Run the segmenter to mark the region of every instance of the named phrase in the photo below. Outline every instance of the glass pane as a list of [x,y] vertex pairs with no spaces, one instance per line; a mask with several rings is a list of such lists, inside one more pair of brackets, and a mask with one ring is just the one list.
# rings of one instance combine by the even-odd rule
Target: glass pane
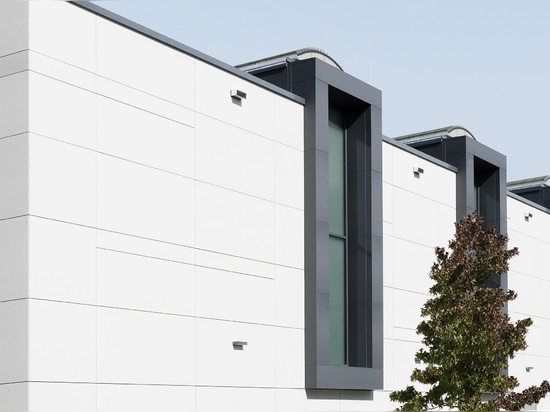
[[345,136],[343,126],[343,121],[341,113],[331,108],[329,114],[329,190],[329,233],[345,236]]
[[330,330],[330,364],[345,364],[345,360],[346,352],[345,348],[346,342],[346,307],[345,303],[346,299],[345,286],[345,240],[331,237],[330,240],[330,273],[329,296]]

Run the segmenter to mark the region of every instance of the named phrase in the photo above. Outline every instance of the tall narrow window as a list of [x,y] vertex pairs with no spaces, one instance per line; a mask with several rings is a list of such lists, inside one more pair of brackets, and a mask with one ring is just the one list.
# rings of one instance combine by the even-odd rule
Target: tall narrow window
[[329,231],[330,235],[329,254],[330,265],[329,270],[330,281],[329,285],[330,339],[330,364],[346,364],[346,350],[347,342],[346,338],[347,308],[346,278],[347,268],[347,253],[346,178],[346,136],[342,113],[331,107],[329,113]]

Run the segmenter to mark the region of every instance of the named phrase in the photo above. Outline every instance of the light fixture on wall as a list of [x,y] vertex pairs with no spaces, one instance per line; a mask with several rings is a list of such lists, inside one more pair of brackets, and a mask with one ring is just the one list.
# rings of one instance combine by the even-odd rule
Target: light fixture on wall
[[421,176],[419,175],[424,173],[424,169],[420,167],[415,166],[414,168],[413,166],[413,173],[416,178],[418,178]]
[[248,342],[246,341],[232,341],[233,349],[238,350],[243,350],[244,346],[248,344]]
[[246,99],[247,95],[246,93],[240,90],[236,89],[232,89],[230,92],[231,97],[235,99],[240,100]]
[[532,369],[535,369],[531,366],[528,366],[524,369],[526,369],[526,373],[527,371],[528,373],[531,372]]
[[524,214],[525,221],[529,221],[533,216],[532,213],[526,212]]

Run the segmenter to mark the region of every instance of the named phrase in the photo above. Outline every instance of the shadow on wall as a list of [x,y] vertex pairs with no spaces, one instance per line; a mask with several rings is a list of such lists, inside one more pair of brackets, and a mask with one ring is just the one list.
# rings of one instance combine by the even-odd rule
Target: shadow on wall
[[342,390],[315,390],[307,389],[306,392],[307,399],[320,400],[350,400],[373,401],[373,391],[364,391]]

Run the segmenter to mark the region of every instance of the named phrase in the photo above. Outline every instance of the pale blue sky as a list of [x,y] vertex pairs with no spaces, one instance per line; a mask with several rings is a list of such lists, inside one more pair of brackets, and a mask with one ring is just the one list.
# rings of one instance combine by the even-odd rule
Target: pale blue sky
[[229,64],[237,64],[309,46],[321,48],[335,59],[346,72],[382,90],[383,100],[383,133],[391,137],[456,124],[464,125],[481,142],[505,154],[508,160],[508,181],[550,174],[550,132],[545,129],[550,110],[550,1],[464,0],[457,2],[434,0],[279,0],[270,2],[258,0],[112,0],[93,2]]

